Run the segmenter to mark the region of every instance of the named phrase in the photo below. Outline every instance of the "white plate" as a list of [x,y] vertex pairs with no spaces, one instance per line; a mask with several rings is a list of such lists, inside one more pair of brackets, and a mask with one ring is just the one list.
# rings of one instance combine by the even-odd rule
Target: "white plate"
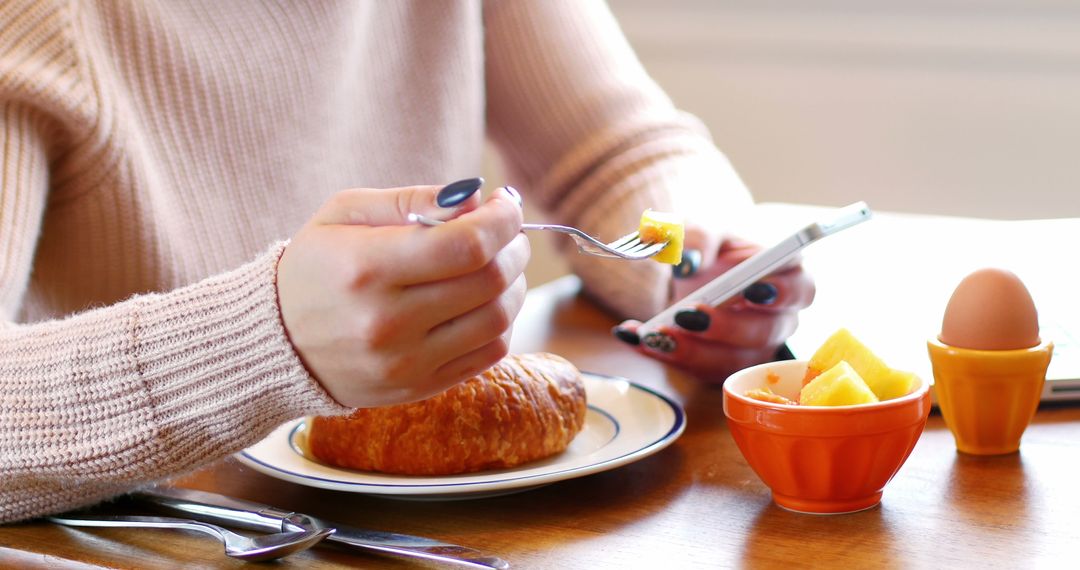
[[559,481],[604,471],[642,459],[666,447],[680,436],[685,426],[685,413],[679,404],[660,394],[624,379],[583,372],[588,402],[588,409],[584,427],[562,454],[510,469],[442,477],[400,476],[350,470],[324,465],[305,456],[297,442],[306,426],[304,420],[295,420],[279,427],[262,441],[238,454],[238,459],[250,467],[276,478],[312,487],[351,492],[382,495],[404,499],[452,499],[490,496],[520,491]]

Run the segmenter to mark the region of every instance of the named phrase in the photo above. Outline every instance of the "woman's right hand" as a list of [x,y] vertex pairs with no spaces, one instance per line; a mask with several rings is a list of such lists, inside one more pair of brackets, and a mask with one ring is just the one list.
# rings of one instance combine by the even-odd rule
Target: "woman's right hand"
[[436,227],[407,224],[408,212],[443,218],[448,211],[435,205],[436,185],[391,189],[354,189],[336,193],[294,237],[279,260],[277,282],[281,314],[290,340],[310,372],[337,402],[350,407],[370,407],[425,399],[492,366],[508,353],[511,326],[524,300],[526,285],[523,272],[530,255],[529,241],[520,230],[523,218],[518,200],[504,189],[497,190],[481,205],[476,194],[459,207],[453,220]]
[[[616,328],[616,335],[621,339],[634,344],[639,352],[685,370],[708,383],[721,384],[731,373],[746,367],[775,359],[779,348],[797,328],[799,311],[811,305],[816,289],[812,279],[795,259],[719,306],[688,305],[675,316],[675,324],[659,328],[670,341],[651,345],[648,336],[639,337],[639,321],[625,321]],[[729,237],[721,245],[712,260],[691,277],[673,280],[673,298],[681,299],[761,250],[760,246]]]

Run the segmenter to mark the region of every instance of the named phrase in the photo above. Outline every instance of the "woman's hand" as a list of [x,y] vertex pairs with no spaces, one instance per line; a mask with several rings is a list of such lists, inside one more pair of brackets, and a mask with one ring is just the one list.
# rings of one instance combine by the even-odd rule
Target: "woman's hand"
[[[676,316],[676,325],[660,329],[675,342],[664,342],[664,336],[638,338],[638,321],[626,321],[615,328],[617,337],[637,345],[639,352],[683,369],[708,382],[721,383],[732,372],[748,366],[772,360],[783,343],[795,330],[798,322],[798,311],[812,303],[815,291],[813,281],[796,262],[748,287],[743,293],[716,307],[704,305],[688,306]],[[758,246],[738,240],[727,240],[722,243],[712,263],[705,261],[700,269],[687,278],[673,280],[673,299],[680,299],[760,250]]]
[[476,194],[458,208],[454,219],[437,227],[407,225],[408,212],[444,218],[448,210],[436,207],[437,187],[410,187],[394,189],[358,189],[343,191],[332,197],[294,237],[279,260],[277,285],[282,317],[290,339],[309,371],[338,402],[349,407],[367,407],[408,402],[429,397],[493,365],[508,353],[511,326],[523,303],[526,287],[523,272],[530,255],[529,240],[521,233],[522,213],[516,197],[501,188],[480,205]]

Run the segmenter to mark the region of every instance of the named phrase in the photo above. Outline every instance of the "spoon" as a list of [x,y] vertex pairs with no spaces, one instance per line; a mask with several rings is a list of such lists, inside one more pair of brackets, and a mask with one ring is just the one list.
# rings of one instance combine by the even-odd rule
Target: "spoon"
[[335,532],[333,528],[299,531],[293,531],[262,535],[251,538],[230,531],[220,526],[193,520],[180,518],[151,516],[113,516],[61,515],[46,518],[53,522],[69,526],[111,527],[166,528],[188,529],[216,536],[225,545],[225,554],[231,557],[248,561],[261,561],[279,558],[308,549]]

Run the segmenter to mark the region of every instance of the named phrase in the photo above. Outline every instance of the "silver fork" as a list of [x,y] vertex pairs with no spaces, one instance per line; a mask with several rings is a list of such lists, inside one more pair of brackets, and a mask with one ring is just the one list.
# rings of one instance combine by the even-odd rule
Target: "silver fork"
[[66,514],[46,518],[52,522],[69,526],[108,527],[165,528],[185,529],[202,532],[217,537],[224,545],[226,555],[234,558],[251,561],[271,560],[310,548],[334,532],[333,528],[283,532],[258,536],[251,538],[232,532],[222,527],[204,522],[181,518],[150,516],[117,516],[103,515],[97,516]]
[[[666,246],[668,242],[659,242],[651,243],[642,241],[639,233],[635,231],[609,243],[605,243],[579,229],[568,226],[549,224],[527,224],[522,224],[522,230],[533,230],[552,231],[565,234],[573,238],[581,253],[595,256],[628,260],[640,260],[647,259],[658,253]],[[428,226],[437,226],[446,222],[414,213],[410,213],[407,218],[410,222]]]

